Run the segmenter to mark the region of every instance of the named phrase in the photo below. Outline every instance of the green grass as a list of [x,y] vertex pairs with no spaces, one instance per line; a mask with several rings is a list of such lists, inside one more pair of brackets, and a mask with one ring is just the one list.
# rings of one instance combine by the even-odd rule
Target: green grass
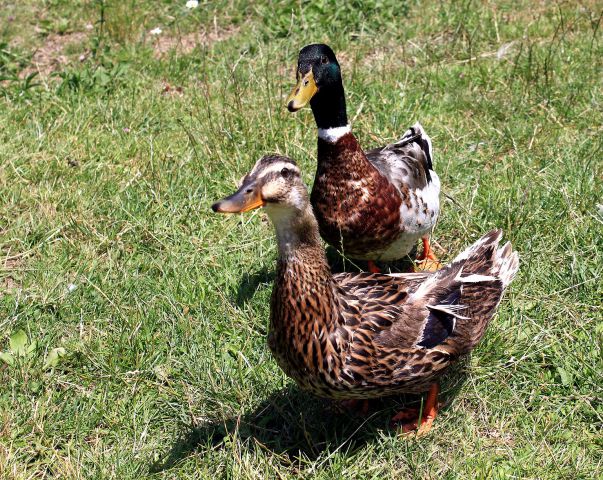
[[[22,329],[34,345],[11,366],[0,362],[0,478],[547,478],[590,479],[602,476],[603,215],[597,205],[603,202],[601,5],[596,2],[352,2],[334,9],[325,2],[205,2],[189,13],[182,3],[28,1],[0,5],[0,350],[9,351],[9,337]],[[261,154],[276,151],[298,159],[310,184],[315,170],[315,128],[309,109],[292,116],[284,107],[284,97],[293,84],[297,49],[312,41],[328,41],[340,55],[354,129],[366,147],[393,140],[418,119],[434,139],[436,167],[447,195],[435,237],[447,260],[489,228],[502,227],[521,255],[521,268],[483,342],[444,384],[445,407],[429,437],[405,440],[387,427],[392,410],[406,399],[385,402],[366,419],[336,413],[332,405],[302,393],[279,371],[265,344],[275,250],[273,231],[261,214],[227,218],[210,213],[211,202],[227,194]],[[64,39],[83,31],[86,39],[64,47],[65,61],[35,76],[34,53],[54,38]],[[157,56],[149,31],[159,25],[173,42],[199,30],[205,40],[198,46]],[[50,350],[65,348],[55,367],[43,368]]]

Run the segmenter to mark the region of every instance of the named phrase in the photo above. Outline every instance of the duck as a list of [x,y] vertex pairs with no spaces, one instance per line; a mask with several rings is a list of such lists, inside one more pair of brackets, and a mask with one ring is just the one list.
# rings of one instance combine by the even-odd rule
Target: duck
[[420,123],[416,123],[407,130],[397,142],[364,151],[352,131],[348,121],[341,69],[333,50],[325,44],[310,44],[299,51],[296,73],[297,83],[286,101],[289,112],[295,112],[310,103],[318,131],[317,150],[317,167],[311,197],[321,235],[325,241],[350,258],[368,261],[369,271],[378,272],[375,261],[391,261],[407,257],[421,238],[423,245],[422,253],[417,258],[421,269],[433,270],[438,268],[439,262],[431,247],[430,236],[439,215],[440,180],[433,168],[433,150],[431,140]]
[[321,397],[344,401],[360,401],[404,393],[428,393],[423,410],[405,409],[393,416],[392,421],[401,425],[405,432],[428,433],[437,414],[438,380],[458,359],[472,351],[483,336],[503,296],[519,267],[518,255],[508,242],[500,248],[501,230],[494,230],[483,236],[457,256],[452,262],[435,272],[383,273],[364,272],[332,273],[319,232],[319,225],[298,165],[293,159],[279,155],[267,155],[258,160],[235,192],[212,205],[213,212],[240,213],[262,208],[275,227],[278,250],[275,280],[271,297],[268,346],[281,369],[303,389]]

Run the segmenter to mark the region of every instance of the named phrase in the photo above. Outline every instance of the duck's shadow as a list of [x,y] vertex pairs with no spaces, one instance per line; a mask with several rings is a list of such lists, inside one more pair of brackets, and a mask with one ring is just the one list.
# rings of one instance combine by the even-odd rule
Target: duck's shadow
[[260,270],[251,274],[247,273],[244,273],[237,290],[236,303],[239,307],[243,307],[255,294],[261,284],[267,284],[271,285],[275,278],[275,274],[274,269],[270,269],[265,267]]
[[[366,261],[349,259],[344,256],[336,249],[331,246],[327,246],[326,251],[327,259],[333,273],[348,272],[368,272],[368,265]],[[412,259],[416,257],[416,247],[407,257],[393,262],[376,262],[383,273],[396,273],[411,272],[413,263]]]
[[[241,448],[252,450],[256,448],[273,452],[282,461],[287,463],[301,456],[313,461],[323,454],[337,451],[354,452],[373,440],[381,432],[396,432],[390,425],[391,415],[404,406],[417,406],[423,397],[416,395],[407,395],[371,401],[368,415],[352,414],[342,410],[340,405],[332,401],[319,399],[292,385],[271,395],[250,413],[230,418],[213,420],[202,425],[183,425],[180,436],[168,450],[160,453],[160,458],[150,466],[150,472],[155,473],[171,469],[192,455],[200,455],[218,449],[229,449],[234,441]],[[444,412],[458,394],[466,378],[464,371],[468,361],[463,361],[452,368],[447,376],[442,379],[442,394],[440,398]]]

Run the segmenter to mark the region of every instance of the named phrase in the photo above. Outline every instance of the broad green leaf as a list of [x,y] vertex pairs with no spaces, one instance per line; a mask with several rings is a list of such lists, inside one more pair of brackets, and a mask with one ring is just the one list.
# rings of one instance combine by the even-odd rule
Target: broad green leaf
[[10,346],[10,350],[13,354],[17,355],[22,356],[26,355],[27,351],[26,346],[28,342],[26,333],[22,330],[18,330],[11,335],[9,342]]
[[50,368],[56,367],[61,357],[65,355],[66,351],[63,347],[59,347],[51,350],[48,355],[44,367],[45,369]]
[[10,353],[6,352],[0,352],[0,360],[9,365],[14,365],[14,358]]
[[561,379],[562,385],[567,386],[571,384],[573,379],[571,373],[570,373],[566,370],[560,367],[557,368],[557,369]]

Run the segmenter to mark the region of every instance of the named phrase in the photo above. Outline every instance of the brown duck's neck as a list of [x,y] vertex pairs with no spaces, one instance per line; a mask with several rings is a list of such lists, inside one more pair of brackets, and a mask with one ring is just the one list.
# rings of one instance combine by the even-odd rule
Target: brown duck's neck
[[322,299],[329,302],[332,300],[333,294],[334,283],[328,263],[324,255],[323,246],[319,247],[305,245],[297,247],[294,253],[286,256],[279,256],[278,264],[277,277],[276,281],[279,287],[285,286],[295,299],[308,295],[321,298],[314,298],[318,303]]
[[303,211],[284,211],[274,207],[268,212],[275,225],[278,243],[279,255],[276,288],[286,290],[286,294],[295,297],[301,295],[311,294],[331,302],[333,295],[334,283],[319,234],[317,222],[309,203]]
[[302,259],[306,262],[324,265],[328,267],[322,243],[320,239],[317,222],[309,203],[304,210],[291,210],[269,205],[266,207],[269,215],[275,227],[278,244],[279,256],[279,262],[287,263],[290,262],[296,262]]

